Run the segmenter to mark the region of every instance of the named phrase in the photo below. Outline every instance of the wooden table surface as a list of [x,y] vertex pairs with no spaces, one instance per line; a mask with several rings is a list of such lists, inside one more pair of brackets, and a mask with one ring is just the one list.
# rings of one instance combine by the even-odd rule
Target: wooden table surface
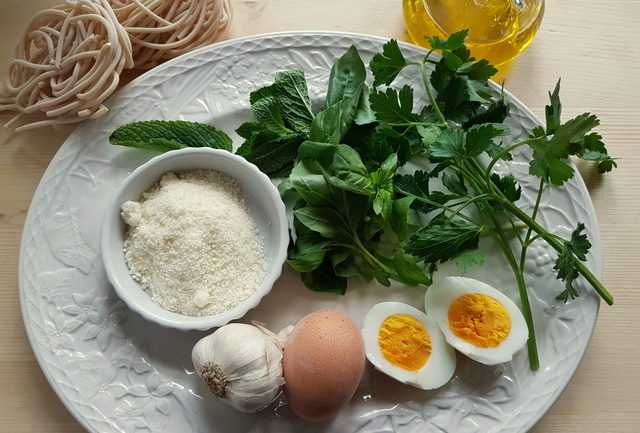
[[[602,306],[592,341],[575,376],[559,399],[532,431],[539,433],[640,432],[640,318],[640,284],[635,271],[640,261],[640,237],[637,225],[640,220],[640,164],[638,139],[640,135],[640,81],[637,74],[640,69],[640,3],[635,0],[619,0],[615,2],[555,0],[548,2],[542,26],[533,44],[513,65],[505,86],[539,116],[543,115],[548,92],[562,76],[562,98],[565,118],[587,111],[597,113],[603,122],[599,130],[606,140],[610,153],[620,158],[620,167],[613,173],[600,177],[588,167],[581,167],[598,215],[604,250],[604,282],[615,297],[614,307]],[[0,406],[0,432],[39,432],[72,433],[84,431],[58,399],[40,370],[29,344],[21,317],[18,290],[18,252],[24,220],[35,189],[46,167],[73,128],[38,130],[16,135],[0,126]],[[226,37],[290,30],[333,30],[366,33],[407,40],[399,0],[235,0],[233,25]],[[57,2],[53,0],[1,0],[0,5],[0,77],[3,81],[16,41],[33,13]],[[0,124],[4,124],[11,116],[0,112]]]

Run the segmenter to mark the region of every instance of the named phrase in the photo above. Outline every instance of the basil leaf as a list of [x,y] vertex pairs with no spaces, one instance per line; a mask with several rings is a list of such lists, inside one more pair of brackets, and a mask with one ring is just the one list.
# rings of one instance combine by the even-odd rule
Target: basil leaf
[[329,77],[328,88],[326,103],[327,108],[343,100],[356,96],[358,102],[366,76],[366,69],[356,47],[352,45],[345,54],[338,59],[333,66]]

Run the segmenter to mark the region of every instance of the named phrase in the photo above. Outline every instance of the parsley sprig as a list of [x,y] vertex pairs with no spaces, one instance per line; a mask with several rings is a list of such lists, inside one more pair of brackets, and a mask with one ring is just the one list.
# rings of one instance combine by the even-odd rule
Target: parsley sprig
[[[433,198],[428,183],[435,178],[440,178],[445,188],[452,193],[432,207],[420,210],[436,215],[426,225],[415,232],[405,245],[406,251],[431,263],[455,260],[459,262],[459,269],[482,261],[478,245],[481,234],[490,234],[501,248],[516,278],[524,316],[529,330],[528,349],[531,369],[539,368],[534,326],[524,274],[527,250],[535,240],[542,239],[559,253],[553,269],[566,286],[556,299],[566,302],[579,296],[575,281],[581,274],[608,304],[612,304],[613,297],[586,266],[586,255],[591,245],[584,233],[585,225],[579,222],[568,241],[550,232],[536,221],[545,185],[561,186],[574,176],[574,168],[567,162],[570,156],[596,161],[600,172],[608,172],[618,164],[609,156],[599,134],[591,131],[600,123],[595,115],[586,113],[562,123],[559,94],[560,81],[549,95],[550,103],[545,109],[546,126],[535,128],[527,139],[505,146],[495,141],[509,131],[503,122],[508,112],[508,104],[505,97],[492,101],[487,81],[496,71],[487,61],[473,59],[463,43],[466,35],[464,31],[452,35],[447,39],[429,38],[431,49],[420,63],[406,61],[395,42],[387,43],[384,52],[373,57],[371,66],[376,82],[390,85],[403,69],[414,66],[420,67],[424,87],[431,103],[428,108],[435,114],[436,122],[409,125],[429,133],[422,133],[427,159],[437,167],[426,177],[419,173],[413,175],[412,183],[419,188],[407,189],[408,178],[396,184],[395,190],[401,196],[414,198],[428,204]],[[517,204],[521,189],[513,175],[500,176],[492,170],[500,160],[510,160],[512,151],[527,145],[532,153],[528,172],[540,180],[533,212],[527,215]],[[479,220],[471,220],[460,212],[470,204],[476,208]],[[521,251],[514,251],[510,244],[510,227],[516,230]],[[484,153],[491,159],[485,168],[478,158]],[[434,51],[439,51],[442,56],[438,61],[431,58]],[[523,236],[517,229],[520,223],[527,227]],[[383,108],[372,104],[374,113],[384,112]],[[436,66],[430,75],[427,66],[430,62]]]

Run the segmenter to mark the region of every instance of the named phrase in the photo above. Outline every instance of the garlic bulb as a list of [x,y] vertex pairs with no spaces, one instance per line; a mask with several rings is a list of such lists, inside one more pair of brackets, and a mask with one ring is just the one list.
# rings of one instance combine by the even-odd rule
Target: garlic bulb
[[238,410],[244,412],[256,412],[265,408],[277,397],[284,382],[282,374],[282,351],[287,337],[293,327],[286,328],[277,335],[257,323],[249,324],[232,323],[224,326],[197,342],[192,351],[192,361],[196,371],[203,379],[214,395]]

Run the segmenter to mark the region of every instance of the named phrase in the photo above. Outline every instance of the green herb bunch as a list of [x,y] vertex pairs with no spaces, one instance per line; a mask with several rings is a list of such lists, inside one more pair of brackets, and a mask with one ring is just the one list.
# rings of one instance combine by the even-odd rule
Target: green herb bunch
[[[461,274],[471,265],[484,263],[484,256],[478,247],[480,237],[491,236],[501,248],[515,276],[530,335],[528,347],[532,369],[539,368],[533,320],[523,271],[528,247],[540,238],[559,252],[554,268],[566,287],[556,298],[565,302],[579,295],[574,282],[581,274],[609,304],[613,298],[584,264],[590,244],[580,222],[568,240],[551,233],[535,221],[545,184],[560,186],[575,175],[568,156],[596,161],[601,172],[610,171],[617,163],[609,156],[600,136],[591,130],[600,123],[595,115],[583,114],[562,124],[558,83],[546,108],[546,127],[536,127],[525,141],[504,145],[499,140],[510,132],[504,122],[510,109],[506,96],[494,99],[487,80],[497,71],[487,60],[474,60],[464,43],[467,31],[452,34],[448,39],[429,38],[431,49],[421,62],[407,62],[395,40],[390,40],[368,65],[373,75],[373,88],[366,86],[367,70],[355,47],[351,47],[332,67],[324,109],[316,113],[312,111],[302,71],[282,72],[274,84],[252,94],[251,100],[258,122],[244,124],[238,131],[247,140],[238,152],[272,175],[290,174],[280,186],[281,194],[293,202],[295,242],[291,243],[288,264],[300,272],[304,283],[312,289],[345,293],[348,277],[372,278],[387,286],[392,279],[408,285],[429,284],[438,263],[454,260]],[[528,171],[540,180],[534,211],[528,215],[516,205],[522,191],[515,177],[495,174],[493,168],[499,160],[510,160],[512,151],[526,145],[533,151]],[[415,68],[422,78],[423,89],[390,87],[404,68]],[[403,175],[401,168],[408,162],[424,160],[426,169]],[[427,92],[429,104],[414,111],[415,91]],[[521,248],[515,252],[508,241],[516,234]],[[489,164],[479,162],[484,153]]]
[[[503,143],[510,130],[504,122],[510,110],[506,96],[494,97],[488,81],[497,71],[487,60],[475,60],[463,43],[468,31],[452,34],[448,39],[428,38],[431,49],[420,62],[407,61],[395,40],[390,40],[368,65],[374,79],[371,87],[367,85],[367,69],[355,46],[350,48],[332,67],[324,106],[317,112],[312,105],[302,70],[278,72],[274,83],[251,93],[250,102],[257,121],[242,124],[236,131],[245,141],[236,151],[272,177],[285,177],[278,187],[284,199],[292,205],[294,219],[288,264],[300,273],[304,283],[313,290],[346,293],[348,278],[374,279],[387,287],[393,280],[412,286],[429,284],[438,264],[454,260],[461,275],[471,266],[485,263],[478,243],[482,237],[492,237],[500,247],[515,277],[529,334],[528,350],[531,369],[539,368],[534,326],[524,274],[526,254],[533,241],[543,240],[558,252],[554,269],[565,286],[556,299],[566,302],[580,295],[574,281],[582,275],[606,302],[612,305],[613,297],[585,265],[590,244],[580,222],[568,240],[551,233],[536,221],[545,185],[561,186],[575,174],[567,158],[572,156],[596,162],[600,172],[611,171],[617,164],[608,154],[601,136],[591,130],[599,124],[597,117],[588,112],[562,123],[558,83],[545,110],[546,126],[534,128],[527,139],[516,143]],[[511,160],[513,151],[523,146],[530,149],[529,173],[540,180],[533,212],[529,214],[517,207],[522,192],[516,177],[494,173],[496,163]],[[149,148],[148,140],[136,140],[135,123],[115,131],[111,142]],[[414,69],[422,88],[392,86],[400,71]],[[229,143],[213,127],[205,138],[214,147],[229,148]],[[428,104],[415,110],[414,91],[427,96]],[[177,135],[171,137],[177,147],[189,146]],[[409,161],[425,168],[415,171],[405,167]],[[509,240],[518,239],[519,248],[513,249]],[[167,150],[167,140],[158,143]]]

